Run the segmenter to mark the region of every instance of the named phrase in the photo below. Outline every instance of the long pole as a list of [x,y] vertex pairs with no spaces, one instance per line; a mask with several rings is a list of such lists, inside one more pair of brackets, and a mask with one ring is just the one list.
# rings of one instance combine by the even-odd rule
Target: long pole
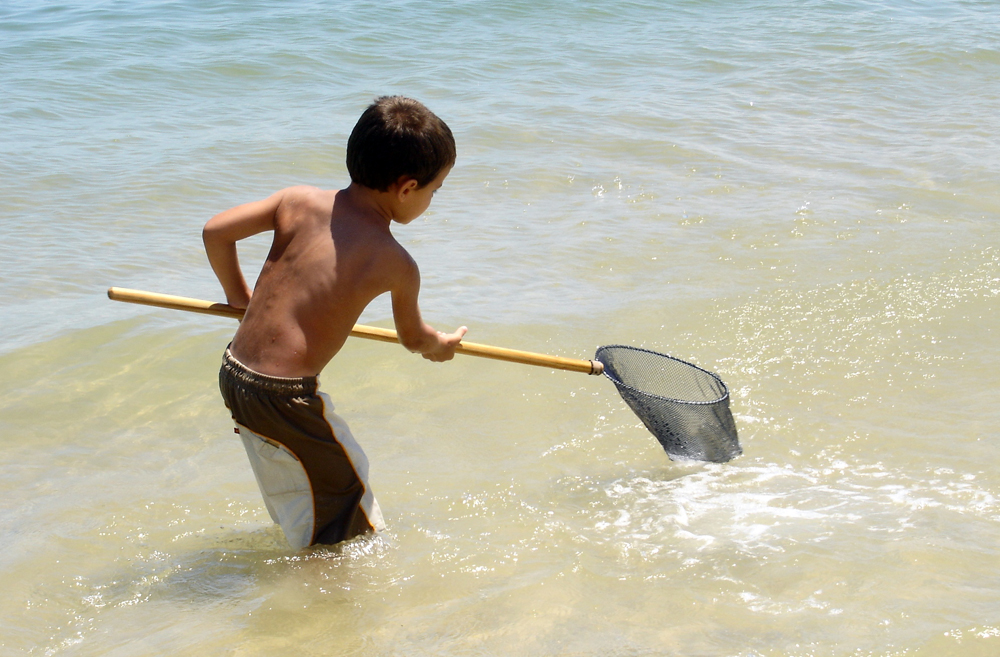
[[[456,353],[479,357],[596,375],[603,374],[603,364],[598,361],[566,358],[481,344],[461,342],[456,349]],[[111,286],[108,290],[108,298],[117,301],[219,316],[241,319],[246,311],[225,304],[184,297]],[[350,336],[385,342],[399,343],[397,334],[394,330],[355,324]]]

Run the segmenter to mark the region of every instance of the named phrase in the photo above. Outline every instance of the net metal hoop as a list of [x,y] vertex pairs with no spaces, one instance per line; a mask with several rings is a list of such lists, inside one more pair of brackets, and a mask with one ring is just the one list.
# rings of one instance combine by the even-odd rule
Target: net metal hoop
[[601,361],[600,356],[601,352],[606,349],[621,349],[645,353],[661,358],[665,358],[690,367],[710,376],[720,384],[724,394],[715,400],[703,401],[697,401],[678,399],[667,397],[635,388],[621,381],[605,369],[604,375],[617,386],[625,388],[640,395],[674,403],[693,405],[706,405],[717,404],[729,398],[729,389],[719,376],[712,372],[686,361],[669,355],[638,347],[617,344],[603,346],[598,349],[595,360]]
[[609,345],[598,348],[595,359],[604,365],[604,373],[615,385],[621,397],[661,445],[671,459],[701,460],[724,463],[741,454],[735,422],[729,407],[731,392],[718,375],[684,360],[647,349],[625,345]]

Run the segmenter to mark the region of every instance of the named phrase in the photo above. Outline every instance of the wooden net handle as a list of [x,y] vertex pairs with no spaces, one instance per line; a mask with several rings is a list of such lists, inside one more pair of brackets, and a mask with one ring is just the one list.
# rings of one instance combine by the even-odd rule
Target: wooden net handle
[[[603,365],[600,361],[573,359],[498,347],[482,344],[461,342],[456,349],[456,353],[479,357],[596,375],[603,374]],[[241,319],[246,311],[225,304],[184,297],[116,287],[110,287],[107,295],[112,300],[131,303]],[[394,330],[355,324],[350,336],[385,342],[399,343],[397,334]]]

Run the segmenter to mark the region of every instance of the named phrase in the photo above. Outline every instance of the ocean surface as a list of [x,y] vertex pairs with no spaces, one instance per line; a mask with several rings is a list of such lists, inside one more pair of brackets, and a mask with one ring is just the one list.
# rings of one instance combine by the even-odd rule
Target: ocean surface
[[[982,657],[1000,654],[1000,87],[1000,4],[990,0],[789,0],[280,2],[268,1],[4,2],[0,13],[0,655],[508,655],[742,657]],[[582,359],[604,344],[635,345],[683,358],[719,374],[728,385],[744,455],[728,464],[672,462],[604,378],[470,358],[434,365],[391,345],[352,340],[322,374],[321,382],[365,449],[388,531],[334,547],[292,551],[269,518],[217,387],[219,359],[236,326],[231,320],[109,302],[109,285],[222,301],[201,244],[200,228],[214,213],[293,184],[346,187],[345,140],[366,104],[383,93],[418,97],[452,126],[460,152],[456,166],[423,218],[394,232],[421,265],[424,318],[441,330],[469,325],[467,340]],[[241,245],[242,263],[253,280],[269,245],[266,234]],[[389,303],[379,298],[362,317],[366,324],[392,326]]]

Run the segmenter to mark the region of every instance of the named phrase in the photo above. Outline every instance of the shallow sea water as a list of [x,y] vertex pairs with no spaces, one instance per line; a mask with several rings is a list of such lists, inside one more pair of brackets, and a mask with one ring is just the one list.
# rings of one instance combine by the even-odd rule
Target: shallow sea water
[[[0,653],[43,655],[385,655],[982,656],[1000,654],[1000,497],[997,393],[1000,214],[1000,7],[990,2],[482,2],[261,2],[7,3],[0,6],[0,226],[0,445]],[[371,460],[371,480],[389,531],[332,548],[291,551],[269,519],[216,388],[218,360],[235,327],[227,320],[111,303],[104,295],[112,285],[211,299],[221,298],[200,244],[200,227],[215,212],[295,183],[343,187],[345,139],[368,101],[385,92],[418,97],[449,123],[458,138],[459,162],[425,217],[395,233],[422,266],[424,316],[441,329],[468,324],[469,340],[586,359],[599,344],[628,343],[675,355],[717,372],[729,385],[744,456],[724,465],[671,462],[604,379],[466,358],[435,366],[389,345],[352,341],[320,377]],[[249,277],[259,268],[268,241],[259,238],[240,250]],[[364,315],[365,323],[392,325],[387,302],[379,299]]]

